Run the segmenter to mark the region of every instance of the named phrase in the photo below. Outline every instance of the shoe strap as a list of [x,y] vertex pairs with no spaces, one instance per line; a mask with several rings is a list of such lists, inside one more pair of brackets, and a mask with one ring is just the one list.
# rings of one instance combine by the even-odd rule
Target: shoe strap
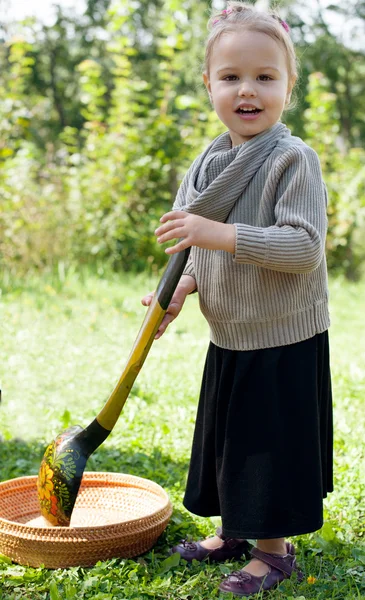
[[293,555],[294,561],[294,567],[288,563],[288,554],[282,557],[274,554],[266,553],[262,551],[255,546],[251,551],[251,555],[256,558],[268,565],[282,572],[290,577],[295,569],[295,558]]
[[215,532],[218,537],[224,542],[224,545],[228,547],[233,549],[237,546],[243,543],[247,543],[246,540],[235,538],[228,537],[222,534],[222,527],[218,527]]

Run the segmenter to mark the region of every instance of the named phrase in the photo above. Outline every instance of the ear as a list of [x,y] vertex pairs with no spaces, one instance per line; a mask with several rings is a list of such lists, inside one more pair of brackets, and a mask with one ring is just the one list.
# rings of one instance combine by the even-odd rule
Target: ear
[[292,91],[295,85],[297,78],[296,74],[295,76],[294,74],[293,76],[289,82],[288,81],[288,86],[285,104],[288,106],[291,100]]
[[291,100],[292,89],[293,89],[291,85],[290,88],[289,86],[287,92],[286,96],[285,105],[289,105],[289,104]]
[[203,78],[204,84],[207,90],[210,102],[213,104],[213,101],[211,89],[210,80],[207,72],[203,72]]

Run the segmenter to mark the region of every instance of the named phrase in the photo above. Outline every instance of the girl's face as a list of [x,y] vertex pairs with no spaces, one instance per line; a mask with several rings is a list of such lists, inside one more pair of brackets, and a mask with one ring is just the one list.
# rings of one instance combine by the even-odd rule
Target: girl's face
[[256,135],[273,126],[280,118],[286,104],[290,99],[291,88],[288,79],[288,72],[285,53],[278,43],[266,34],[253,31],[231,32],[222,35],[213,46],[209,67],[209,74],[204,73],[203,78],[218,117],[228,127],[233,147],[249,140]]

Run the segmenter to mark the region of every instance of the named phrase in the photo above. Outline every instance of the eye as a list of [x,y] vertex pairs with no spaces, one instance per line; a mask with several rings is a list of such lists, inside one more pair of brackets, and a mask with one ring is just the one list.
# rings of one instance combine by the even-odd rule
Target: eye
[[227,75],[222,78],[225,81],[234,81],[238,79],[239,78],[235,75],[230,74],[232,75]]
[[262,74],[263,75],[259,75],[258,78],[261,81],[269,81],[273,80],[273,77],[272,77],[268,75]]

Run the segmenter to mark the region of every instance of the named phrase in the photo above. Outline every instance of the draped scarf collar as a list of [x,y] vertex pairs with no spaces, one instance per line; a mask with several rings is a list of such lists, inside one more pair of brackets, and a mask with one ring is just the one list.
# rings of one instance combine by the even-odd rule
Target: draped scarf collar
[[[290,131],[283,123],[276,123],[273,127],[254,137],[247,142],[232,148],[229,133],[225,132],[216,138],[196,160],[192,166],[189,179],[187,183],[187,191],[178,203],[180,209],[217,221],[224,222],[227,218],[237,200],[242,194],[255,174],[267,159],[281,139],[291,135]],[[215,169],[218,174],[212,181],[202,188],[197,186],[198,175],[203,165],[211,170]],[[223,169],[219,172],[219,165]]]

